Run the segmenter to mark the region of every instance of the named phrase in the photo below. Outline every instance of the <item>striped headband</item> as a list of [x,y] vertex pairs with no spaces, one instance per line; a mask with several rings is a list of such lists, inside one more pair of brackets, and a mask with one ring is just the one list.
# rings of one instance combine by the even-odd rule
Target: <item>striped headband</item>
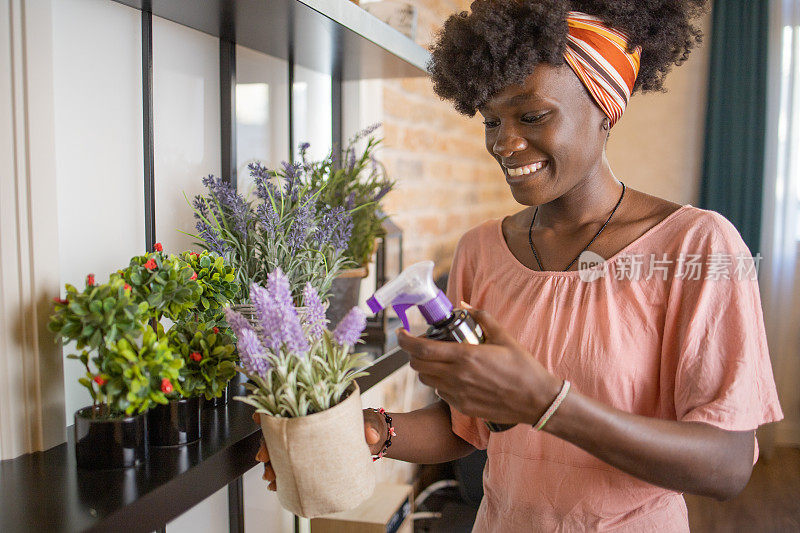
[[628,38],[625,33],[609,28],[599,18],[572,10],[567,16],[568,32],[565,60],[575,72],[601,109],[610,120],[611,127],[619,120],[629,101],[640,65],[641,48],[637,47],[631,54],[627,52]]

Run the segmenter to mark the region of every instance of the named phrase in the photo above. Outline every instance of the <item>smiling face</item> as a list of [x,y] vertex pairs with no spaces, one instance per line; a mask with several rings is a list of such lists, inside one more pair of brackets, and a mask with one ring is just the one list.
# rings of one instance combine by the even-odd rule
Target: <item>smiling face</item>
[[607,132],[603,127],[605,116],[568,65],[556,66],[540,63],[522,85],[509,86],[478,109],[484,118],[486,146],[489,152],[500,164],[516,201],[524,205],[540,205],[556,199],[602,171],[604,160],[604,148]]

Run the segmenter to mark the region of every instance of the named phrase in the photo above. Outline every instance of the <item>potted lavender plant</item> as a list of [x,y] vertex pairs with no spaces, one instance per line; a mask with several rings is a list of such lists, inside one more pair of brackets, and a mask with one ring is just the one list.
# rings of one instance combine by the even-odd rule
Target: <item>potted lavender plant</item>
[[[371,495],[375,482],[371,456],[363,435],[363,418],[358,386],[354,379],[366,373],[357,370],[364,365],[363,354],[350,352],[359,340],[366,323],[365,314],[354,307],[332,332],[327,328],[324,309],[318,293],[309,282],[301,294],[304,307],[301,316],[294,304],[289,279],[277,268],[268,276],[265,289],[253,283],[249,292],[257,317],[257,328],[233,309],[226,311],[228,321],[237,335],[241,367],[251,381],[247,386],[249,394],[238,399],[254,406],[260,417],[263,432],[278,480],[278,497],[284,507],[299,516],[310,517],[354,508]],[[318,445],[321,439],[325,440],[326,446]]]

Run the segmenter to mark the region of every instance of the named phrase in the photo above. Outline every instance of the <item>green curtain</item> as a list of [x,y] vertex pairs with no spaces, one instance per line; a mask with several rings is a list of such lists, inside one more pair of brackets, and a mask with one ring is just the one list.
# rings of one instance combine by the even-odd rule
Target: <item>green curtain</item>
[[718,0],[713,3],[711,41],[711,57],[703,171],[699,207],[720,212],[736,226],[753,255],[759,250],[760,238],[766,118],[767,65],[769,18],[769,0]]

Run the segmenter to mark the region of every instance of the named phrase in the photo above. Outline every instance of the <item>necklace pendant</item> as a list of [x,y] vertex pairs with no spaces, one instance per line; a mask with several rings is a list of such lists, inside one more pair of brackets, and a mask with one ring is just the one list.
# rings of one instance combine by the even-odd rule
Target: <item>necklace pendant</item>
[[[563,271],[565,272],[569,270],[573,264],[577,261],[582,253],[587,250],[589,246],[593,243],[605,228],[613,216],[620,204],[624,196],[626,188],[625,183],[621,182],[622,186],[622,191],[620,197],[607,220],[589,242],[568,265]],[[534,246],[532,238],[532,232],[538,210],[538,205],[535,209],[529,229],[528,235],[529,239],[529,244],[540,271],[544,271],[544,269]]]

